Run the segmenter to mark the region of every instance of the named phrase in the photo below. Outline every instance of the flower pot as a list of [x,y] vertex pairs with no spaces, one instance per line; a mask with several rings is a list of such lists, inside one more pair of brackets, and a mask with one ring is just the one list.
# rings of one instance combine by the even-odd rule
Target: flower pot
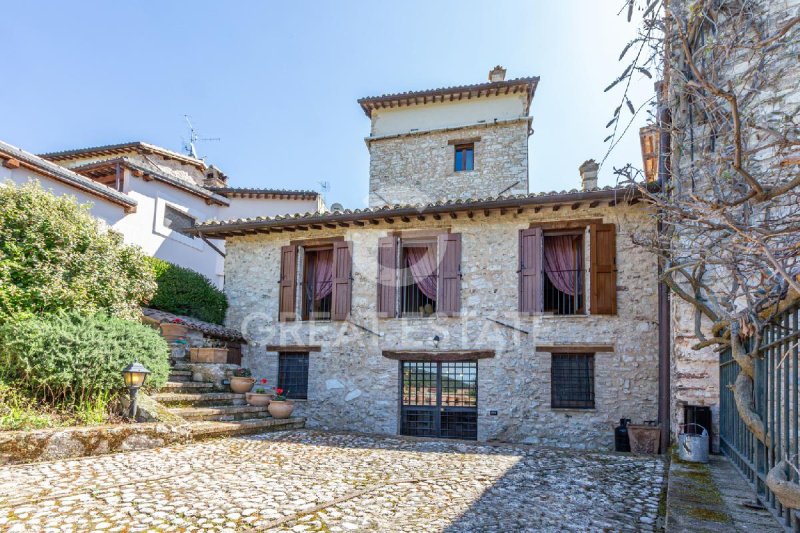
[[660,425],[634,425],[630,424],[626,427],[628,428],[631,452],[638,455],[658,454],[660,445]]
[[256,393],[248,392],[244,394],[247,403],[252,406],[267,406],[271,403],[271,399],[274,397],[274,393]]
[[188,329],[186,325],[174,323],[161,323],[160,328],[162,337],[168,342],[172,342],[184,339],[188,333]]
[[292,401],[287,400],[285,401],[271,401],[268,406],[268,411],[273,418],[278,419],[285,419],[290,417],[294,409],[294,405]]
[[249,377],[239,377],[235,376],[230,378],[230,387],[232,392],[241,394],[242,393],[246,393],[250,391],[255,382],[255,378]]
[[190,360],[194,363],[220,363],[224,364],[227,363],[228,348],[211,348],[203,347],[201,348],[190,348]]

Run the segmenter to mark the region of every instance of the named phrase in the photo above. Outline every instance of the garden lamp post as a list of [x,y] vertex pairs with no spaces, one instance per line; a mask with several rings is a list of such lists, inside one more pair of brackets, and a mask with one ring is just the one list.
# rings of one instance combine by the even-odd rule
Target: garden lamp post
[[137,409],[136,397],[139,389],[143,384],[148,376],[151,372],[145,367],[137,361],[135,361],[122,370],[123,377],[126,387],[128,387],[130,396],[130,402],[129,417],[133,420],[135,420]]

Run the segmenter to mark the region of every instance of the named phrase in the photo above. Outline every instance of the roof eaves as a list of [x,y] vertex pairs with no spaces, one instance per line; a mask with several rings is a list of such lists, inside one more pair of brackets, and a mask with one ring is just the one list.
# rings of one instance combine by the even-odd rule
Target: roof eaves
[[319,213],[312,213],[222,221],[206,221],[185,231],[190,233],[209,236],[214,235],[220,236],[237,232],[257,231],[267,229],[330,223],[349,222],[380,218],[408,217],[431,214],[440,214],[483,209],[512,208],[548,204],[597,200],[632,199],[641,195],[636,187],[615,188],[611,186],[588,191],[571,190],[567,191],[497,197],[493,198],[444,201],[426,204],[408,205],[399,205]]
[[94,181],[71,170],[4,142],[0,140],[0,154],[4,154],[25,164],[32,169],[75,187],[123,206],[127,210],[134,210],[139,203],[127,195],[100,183]]
[[319,192],[308,190],[274,189],[264,188],[242,188],[220,187],[210,187],[209,190],[227,197],[231,196],[235,197],[237,196],[254,194],[259,195],[286,196],[296,196],[315,199],[319,196]]
[[84,155],[104,153],[112,153],[116,151],[132,150],[144,153],[151,152],[195,166],[202,169],[206,169],[206,163],[202,160],[198,159],[161,147],[148,143],[139,141],[130,142],[90,147],[39,154],[40,157],[50,160],[57,160],[72,159]]

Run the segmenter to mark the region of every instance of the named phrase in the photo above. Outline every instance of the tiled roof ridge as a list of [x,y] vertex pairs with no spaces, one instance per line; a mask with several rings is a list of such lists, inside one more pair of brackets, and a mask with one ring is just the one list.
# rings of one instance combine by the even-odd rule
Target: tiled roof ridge
[[311,190],[291,189],[259,188],[250,187],[209,187],[208,189],[219,194],[230,193],[251,193],[274,194],[299,195],[312,195],[317,196],[320,194],[316,191]]
[[538,82],[541,78],[537,76],[529,76],[494,82],[483,82],[475,84],[458,85],[422,90],[414,90],[395,93],[389,93],[376,96],[363,97],[357,100],[358,104],[390,98],[403,98],[416,95],[420,96],[433,93],[473,90],[496,87],[510,86],[529,83]]

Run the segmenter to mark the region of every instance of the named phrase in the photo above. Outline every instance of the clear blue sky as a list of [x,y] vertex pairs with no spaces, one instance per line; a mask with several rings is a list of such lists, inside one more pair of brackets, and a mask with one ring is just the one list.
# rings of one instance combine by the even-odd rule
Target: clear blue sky
[[[187,133],[183,115],[190,113],[201,135],[222,140],[199,144],[199,153],[228,173],[234,186],[281,187],[319,189],[318,181],[330,181],[332,188],[326,199],[352,208],[366,205],[369,154],[363,141],[370,123],[355,101],[358,97],[485,81],[489,69],[498,63],[508,68],[508,78],[535,75],[542,77],[532,107],[534,133],[530,141],[530,181],[532,192],[577,187],[579,165],[587,158],[601,159],[605,152],[605,125],[619,98],[602,91],[621,69],[616,57],[635,29],[616,14],[623,0],[426,1],[398,3],[378,1],[190,2],[14,2],[4,5],[2,82],[0,86],[0,139],[30,151],[39,152],[140,140],[178,150]],[[630,161],[640,165],[638,137],[635,128],[601,170],[601,184],[613,184],[612,165]],[[652,81],[642,78],[636,90],[640,101],[652,94]]]

